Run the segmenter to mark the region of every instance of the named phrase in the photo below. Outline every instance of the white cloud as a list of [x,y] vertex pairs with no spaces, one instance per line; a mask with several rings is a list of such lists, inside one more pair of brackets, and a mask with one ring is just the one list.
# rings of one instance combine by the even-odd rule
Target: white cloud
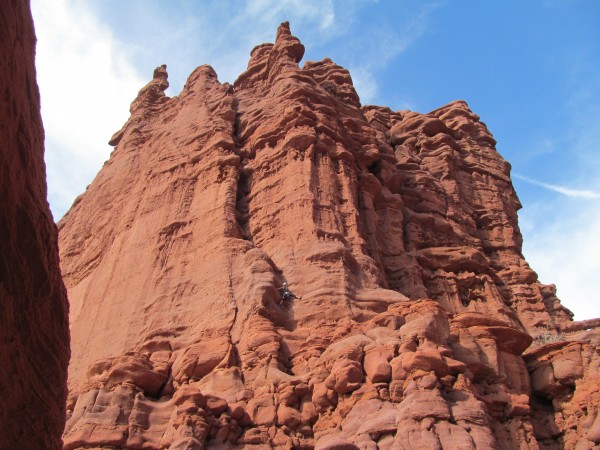
[[98,22],[81,3],[68,3],[64,0],[32,0],[32,8],[38,41],[36,52],[37,77],[41,95],[42,114],[46,136],[46,157],[49,201],[56,219],[60,218],[75,198],[93,178],[113,149],[106,144],[111,135],[121,127],[129,115],[129,104],[144,83],[128,60],[128,56],[118,42],[114,40],[110,30]]
[[576,321],[600,317],[600,291],[598,287],[598,275],[600,271],[600,214],[599,202],[594,202],[590,207],[582,208],[580,202],[564,197],[563,200],[533,205],[520,212],[520,222],[526,235],[523,249],[524,255],[543,283],[556,284],[558,296],[563,304],[574,312]]
[[582,189],[573,189],[568,187],[542,182],[519,174],[513,173],[512,175],[513,177],[534,185],[556,192],[560,193],[569,197],[575,198],[592,199],[600,199],[600,193],[592,190]]

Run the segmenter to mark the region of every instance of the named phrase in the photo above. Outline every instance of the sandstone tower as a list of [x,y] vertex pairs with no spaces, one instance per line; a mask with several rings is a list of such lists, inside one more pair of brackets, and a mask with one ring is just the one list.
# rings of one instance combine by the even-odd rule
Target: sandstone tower
[[[522,256],[517,214],[520,205],[510,179],[510,165],[497,153],[493,136],[464,101],[456,101],[426,114],[361,105],[349,72],[328,59],[300,64],[305,48],[284,22],[278,29],[275,43],[259,45],[252,51],[247,70],[232,85],[220,83],[211,66],[200,66],[191,74],[179,96],[167,98],[167,67],[161,65],[131,105],[131,118],[109,141],[116,148],[96,178],[59,224],[61,265],[71,304],[72,355],[65,449],[104,446],[133,449],[274,448],[323,449],[588,448],[600,442],[597,340],[591,323],[577,324],[555,296],[555,287],[541,284]],[[541,326],[558,342],[543,346],[531,342]],[[299,297],[280,304],[283,282]],[[570,329],[568,340],[557,338]]]

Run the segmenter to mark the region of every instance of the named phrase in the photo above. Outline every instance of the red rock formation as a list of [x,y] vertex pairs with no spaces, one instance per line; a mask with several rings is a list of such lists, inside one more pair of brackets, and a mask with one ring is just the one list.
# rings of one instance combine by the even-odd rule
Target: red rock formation
[[[496,152],[491,134],[464,102],[454,102],[426,115],[371,106],[361,107],[348,72],[327,59],[298,66],[305,48],[283,23],[274,42],[254,48],[247,69],[232,85],[220,83],[209,65],[194,70],[179,97],[166,98],[166,66],[161,66],[131,105],[131,119],[110,139],[116,150],[94,181],[59,224],[63,273],[70,297],[73,345],[65,449],[107,445],[120,448],[337,448],[544,448],[547,440],[568,434],[565,420],[547,432],[549,395],[594,421],[598,401],[573,403],[568,394],[577,384],[573,377],[565,390],[545,389],[542,381],[532,389],[531,372],[564,355],[550,356],[542,349],[522,358],[540,325],[553,337],[572,325],[570,312],[561,306],[552,287],[541,285],[523,258],[516,212],[520,206],[509,177],[510,166]],[[598,442],[593,425],[580,424],[565,443]],[[280,302],[283,281],[301,298]],[[580,379],[593,381],[599,369],[592,363]]]
[[29,3],[24,1],[0,2],[0,48],[3,63],[0,69],[0,83],[2,91],[0,102],[0,313],[0,449],[58,449],[62,447],[61,437],[65,423],[66,379],[69,356],[68,312],[66,292],[61,279],[58,256],[57,233],[46,199],[45,165],[43,160],[44,136],[40,113],[40,102],[34,65],[35,37]]
[[597,387],[600,383],[600,356],[598,350],[600,346],[600,334],[597,329],[572,334],[568,339],[557,340],[529,353],[525,359],[531,376],[532,398],[532,424],[537,438],[545,449],[582,448],[588,449],[597,448],[600,441],[600,391]]

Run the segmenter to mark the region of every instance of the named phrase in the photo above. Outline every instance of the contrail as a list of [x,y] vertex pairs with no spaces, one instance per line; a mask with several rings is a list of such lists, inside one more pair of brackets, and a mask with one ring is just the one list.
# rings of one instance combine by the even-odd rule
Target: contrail
[[596,199],[600,198],[600,193],[589,190],[582,190],[572,189],[567,187],[556,185],[543,182],[521,175],[513,173],[512,176],[528,183],[542,187],[546,189],[560,193],[569,197],[575,198]]

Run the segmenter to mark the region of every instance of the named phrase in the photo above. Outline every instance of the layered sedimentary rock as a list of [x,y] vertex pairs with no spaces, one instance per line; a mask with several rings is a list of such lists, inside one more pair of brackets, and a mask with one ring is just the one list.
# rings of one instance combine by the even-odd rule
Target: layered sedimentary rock
[[[132,103],[130,120],[110,140],[115,150],[94,181],[59,224],[63,274],[70,295],[73,344],[65,449],[105,446],[146,449],[229,448],[405,449],[428,448],[546,448],[552,445],[593,445],[600,442],[596,429],[598,401],[586,395],[598,373],[595,346],[570,334],[571,343],[559,347],[534,345],[535,351],[523,357],[539,329],[557,341],[563,330],[580,328],[556,297],[553,286],[541,285],[523,257],[516,213],[520,206],[510,180],[510,167],[496,151],[494,138],[465,102],[457,101],[427,114],[361,105],[348,72],[328,59],[299,66],[305,48],[283,23],[274,42],[254,48],[247,69],[232,85],[220,83],[212,67],[202,66],[193,71],[179,96],[167,98],[167,66],[160,66]],[[280,301],[284,281],[298,298]],[[584,370],[569,369],[567,361],[575,361],[576,346]],[[574,401],[573,392],[581,392],[585,401]],[[575,423],[567,412],[577,411]]]
[[35,36],[28,1],[0,2],[0,50],[3,62],[0,71],[0,270],[0,449],[58,449],[62,447],[61,436],[65,425],[66,379],[69,354],[68,305],[59,267],[57,231],[46,200],[46,185],[44,160],[44,134],[40,113],[40,101],[34,64]]
[[569,338],[552,342],[530,352],[525,358],[531,378],[532,398],[532,423],[535,434],[542,447],[548,449],[575,448],[597,448],[600,441],[600,416],[599,412],[600,394],[598,387],[600,383],[600,355],[598,351],[600,344],[600,337],[598,331],[591,329],[572,334]]

